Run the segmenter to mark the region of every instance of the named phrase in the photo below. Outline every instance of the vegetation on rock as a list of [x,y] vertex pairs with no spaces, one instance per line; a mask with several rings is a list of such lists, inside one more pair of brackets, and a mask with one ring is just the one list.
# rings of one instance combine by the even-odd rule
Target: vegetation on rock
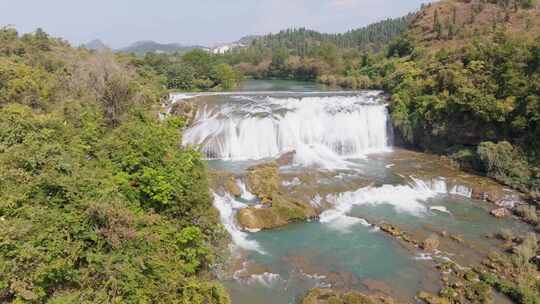
[[307,202],[301,202],[289,197],[281,192],[280,187],[280,180],[277,163],[268,163],[259,165],[248,169],[246,180],[246,184],[249,190],[257,196],[263,204],[262,208],[250,207],[240,210],[237,216],[239,224],[244,228],[253,229],[269,229],[283,226],[289,223],[304,220],[315,217],[317,214],[315,209]]

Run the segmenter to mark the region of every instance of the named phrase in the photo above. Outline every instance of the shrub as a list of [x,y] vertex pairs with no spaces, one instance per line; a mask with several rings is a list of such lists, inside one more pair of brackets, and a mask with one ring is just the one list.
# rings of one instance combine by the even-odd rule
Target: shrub
[[477,152],[486,172],[488,176],[492,177],[501,182],[511,186],[522,188],[527,188],[530,176],[530,172],[528,164],[525,158],[518,149],[512,146],[509,142],[504,141],[496,144],[491,142],[482,142],[478,147]]

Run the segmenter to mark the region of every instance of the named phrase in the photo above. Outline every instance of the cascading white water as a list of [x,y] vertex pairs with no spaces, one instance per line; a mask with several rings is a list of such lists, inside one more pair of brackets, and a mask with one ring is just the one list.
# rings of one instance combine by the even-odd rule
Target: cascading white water
[[384,185],[380,187],[369,187],[361,188],[356,191],[346,192],[327,196],[326,200],[334,207],[325,211],[320,215],[320,222],[345,232],[350,232],[349,228],[354,224],[370,225],[366,220],[351,217],[347,215],[354,206],[367,205],[375,205],[384,204],[393,206],[399,212],[405,212],[419,216],[426,213],[428,208],[422,203],[437,195],[436,193],[420,185],[415,186],[411,185]]
[[316,165],[326,167],[347,167],[344,159],[361,157],[370,152],[389,150],[388,114],[386,107],[375,95],[365,93],[345,96],[314,96],[290,97],[234,96],[235,102],[229,102],[214,108],[205,107],[198,113],[194,125],[184,133],[184,144],[198,145],[208,158],[238,160],[271,158],[290,151],[296,151],[294,162],[306,165]]
[[256,241],[250,240],[248,238],[248,234],[240,230],[236,223],[235,217],[238,210],[239,210],[248,206],[235,200],[230,194],[225,194],[223,197],[213,192],[214,200],[213,202],[215,207],[219,212],[221,221],[225,228],[231,236],[233,243],[239,247],[248,250],[252,250],[264,254],[264,252]]
[[472,188],[462,185],[456,184],[449,188],[449,184],[446,179],[441,177],[437,178],[434,178],[430,180],[424,180],[413,177],[409,177],[412,179],[412,184],[417,188],[421,188],[430,191],[432,191],[438,194],[448,194],[460,196],[468,198],[472,198]]

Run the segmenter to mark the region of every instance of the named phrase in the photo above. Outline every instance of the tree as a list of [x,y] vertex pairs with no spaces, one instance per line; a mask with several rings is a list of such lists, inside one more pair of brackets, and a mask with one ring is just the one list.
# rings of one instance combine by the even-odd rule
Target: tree
[[223,63],[218,65],[213,68],[213,77],[216,82],[224,89],[230,89],[235,87],[237,83],[237,74],[231,66],[225,63]]
[[92,94],[102,105],[108,124],[113,127],[118,127],[130,105],[138,102],[137,94],[134,82],[135,73],[130,67],[123,65],[116,60],[114,54],[110,52],[101,52],[93,54],[83,61],[79,62],[73,81],[74,90],[79,90],[82,94],[86,93],[83,88]]

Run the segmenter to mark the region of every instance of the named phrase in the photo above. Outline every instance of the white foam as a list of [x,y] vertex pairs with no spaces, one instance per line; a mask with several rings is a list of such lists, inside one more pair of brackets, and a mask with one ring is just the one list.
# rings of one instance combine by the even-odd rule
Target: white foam
[[244,249],[256,251],[264,255],[265,253],[256,241],[248,239],[248,234],[240,230],[236,223],[235,217],[238,210],[246,207],[246,205],[236,201],[229,193],[223,196],[213,193],[214,199],[214,206],[219,212],[221,221],[225,228],[231,236],[233,243],[237,246]]
[[455,185],[449,190],[449,186],[447,180],[442,177],[434,178],[430,180],[424,180],[417,178],[411,176],[411,178],[415,187],[423,188],[427,191],[431,191],[438,194],[449,194],[461,196],[469,198],[473,197],[472,196],[472,189],[466,186],[460,185]]
[[236,182],[236,183],[241,191],[241,198],[247,201],[252,201],[256,199],[256,196],[248,190],[246,185],[242,180],[238,179]]
[[435,211],[437,211],[443,213],[451,214],[451,213],[446,207],[442,206],[432,206],[431,205],[430,210]]
[[294,177],[292,180],[288,181],[286,180],[282,181],[282,185],[285,187],[294,187],[302,184],[301,180],[297,177]]
[[340,194],[327,196],[327,201],[333,204],[333,208],[324,212],[320,216],[320,222],[330,224],[330,226],[344,231],[350,231],[351,226],[359,223],[364,225],[369,226],[368,222],[362,219],[354,218],[346,216],[354,206],[384,204],[393,206],[399,212],[406,212],[418,216],[426,214],[427,210],[423,202],[436,195],[433,191],[427,190],[422,187],[415,187],[408,185],[384,185],[380,187],[368,187],[362,188],[356,191],[340,193]]
[[259,274],[255,274],[250,276],[247,281],[248,284],[258,284],[262,285],[266,287],[271,287],[275,285],[276,284],[283,282],[283,280],[279,274],[270,273],[268,272],[264,272],[266,273]]
[[427,253],[421,253],[415,257],[413,258],[416,260],[433,260],[433,256],[431,254]]
[[310,205],[315,208],[320,208],[322,205],[322,197],[317,193],[311,201],[310,200]]
[[450,190],[450,194],[462,196],[467,198],[471,198],[472,196],[472,189],[466,186],[460,185],[456,185]]
[[351,164],[343,159],[363,157],[367,153],[389,150],[388,115],[386,106],[374,102],[365,94],[352,96],[338,96],[291,98],[266,97],[262,98],[248,98],[240,102],[232,102],[210,110],[206,106],[198,113],[193,126],[184,133],[183,144],[198,145],[208,158],[214,158],[235,160],[260,159],[276,157],[286,152],[295,151],[294,163],[307,166],[316,166],[325,169],[349,168]]

